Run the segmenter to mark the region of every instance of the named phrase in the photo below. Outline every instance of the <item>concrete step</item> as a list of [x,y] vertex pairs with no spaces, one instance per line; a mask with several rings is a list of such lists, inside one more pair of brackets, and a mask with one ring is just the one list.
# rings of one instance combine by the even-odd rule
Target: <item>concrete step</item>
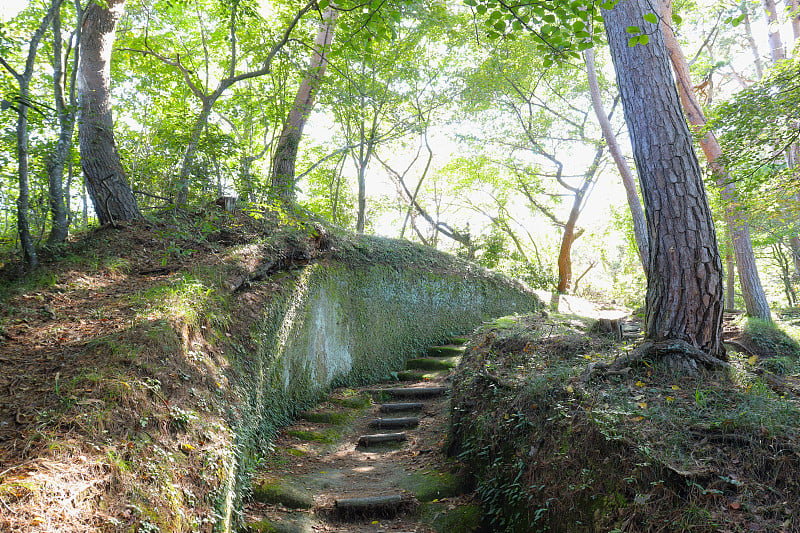
[[389,429],[412,428],[419,425],[419,417],[399,417],[397,418],[380,418],[372,420],[369,425],[374,428],[381,429]]

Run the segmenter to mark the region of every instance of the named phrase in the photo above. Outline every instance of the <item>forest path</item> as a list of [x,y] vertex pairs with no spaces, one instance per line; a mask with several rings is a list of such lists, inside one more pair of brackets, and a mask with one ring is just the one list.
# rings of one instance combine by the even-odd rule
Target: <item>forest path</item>
[[450,369],[458,363],[463,346],[451,345],[430,348],[428,357],[408,361],[406,371],[398,373],[397,380],[391,384],[333,391],[326,400],[281,431],[260,472],[255,476],[253,499],[244,509],[247,524],[242,531],[255,532],[277,531],[283,533],[356,532],[463,532],[475,530],[480,520],[479,510],[471,496],[465,494],[463,478],[453,471],[456,465],[442,454],[448,419]]

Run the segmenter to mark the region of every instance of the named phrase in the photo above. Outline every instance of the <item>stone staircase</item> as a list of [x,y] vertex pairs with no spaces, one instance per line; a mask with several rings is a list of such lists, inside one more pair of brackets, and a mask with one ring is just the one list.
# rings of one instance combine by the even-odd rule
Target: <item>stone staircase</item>
[[315,440],[315,435],[331,435],[335,425],[311,420],[329,421],[337,416],[324,411],[327,405],[337,405],[335,396],[286,430],[276,442],[281,454],[276,467],[266,467],[254,486],[254,501],[244,509],[248,521],[242,531],[293,533],[331,532],[424,532],[447,531],[451,533],[475,531],[479,527],[480,512],[465,492],[462,478],[452,473],[441,454],[449,405],[449,374],[459,362],[467,339],[452,339],[451,344],[431,347],[425,357],[409,360],[405,371],[397,374],[397,382],[348,392],[368,400],[368,404],[348,415],[348,425],[340,425],[336,438]]

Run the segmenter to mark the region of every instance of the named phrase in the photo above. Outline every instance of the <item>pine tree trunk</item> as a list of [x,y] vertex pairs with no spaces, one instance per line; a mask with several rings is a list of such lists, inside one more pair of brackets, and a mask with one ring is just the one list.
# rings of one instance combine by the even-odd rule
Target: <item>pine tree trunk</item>
[[334,36],[335,22],[339,12],[329,6],[324,12],[322,25],[315,41],[314,53],[310,61],[308,71],[301,83],[293,105],[285,122],[275,150],[272,167],[271,184],[272,193],[286,205],[290,205],[294,202],[295,172],[296,160],[303,129],[313,107],[316,95],[327,65],[327,56]]
[[[739,278],[747,315],[771,322],[771,314],[768,302],[758,274],[749,226],[735,206],[739,205],[740,201],[735,182],[721,164],[722,150],[713,132],[706,132],[700,143],[721,194],[725,210],[725,221],[732,241]],[[706,126],[706,118],[694,95],[688,63],[671,28],[662,24],[663,37],[677,80],[677,87],[684,110],[689,122],[698,132]],[[672,20],[670,0],[663,4],[662,16],[663,20]]]
[[[644,201],[650,247],[646,304],[646,339],[652,346],[663,345],[662,340],[679,345],[684,343],[716,358],[726,357],[721,335],[723,309],[723,277],[715,230],[691,136],[682,111],[661,32],[653,25],[643,20],[643,16],[653,11],[649,0],[627,0],[604,12],[607,35],[630,135]],[[630,47],[627,42],[631,36],[625,29],[631,26],[643,26],[650,37],[649,44]]]
[[115,34],[116,23],[124,9],[125,0],[108,0],[106,8],[96,3],[89,4],[82,29],[83,36],[82,51],[78,75],[79,113],[79,139],[82,167],[88,191],[93,203],[98,220],[102,224],[142,218],[136,200],[128,183],[115,144],[110,89],[110,61]]
[[622,153],[613,131],[610,121],[603,108],[597,79],[594,55],[594,50],[590,48],[584,52],[584,58],[587,68],[587,72],[593,108],[600,124],[604,139],[619,171],[625,188],[628,204],[632,215],[634,236],[638,249],[639,257],[646,276],[648,275],[647,268],[647,258],[649,254],[646,222],[644,212],[638,195],[634,176]]

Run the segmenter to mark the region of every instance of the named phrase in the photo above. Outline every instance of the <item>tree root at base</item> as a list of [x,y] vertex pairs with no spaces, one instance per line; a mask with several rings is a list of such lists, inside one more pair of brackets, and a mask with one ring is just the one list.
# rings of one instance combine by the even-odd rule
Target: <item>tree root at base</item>
[[611,363],[598,362],[590,363],[580,377],[580,383],[587,384],[596,376],[626,375],[632,367],[645,361],[661,360],[674,370],[696,373],[700,366],[713,370],[731,367],[728,363],[697,348],[682,340],[669,340],[667,341],[645,341],[631,352],[617,358]]

